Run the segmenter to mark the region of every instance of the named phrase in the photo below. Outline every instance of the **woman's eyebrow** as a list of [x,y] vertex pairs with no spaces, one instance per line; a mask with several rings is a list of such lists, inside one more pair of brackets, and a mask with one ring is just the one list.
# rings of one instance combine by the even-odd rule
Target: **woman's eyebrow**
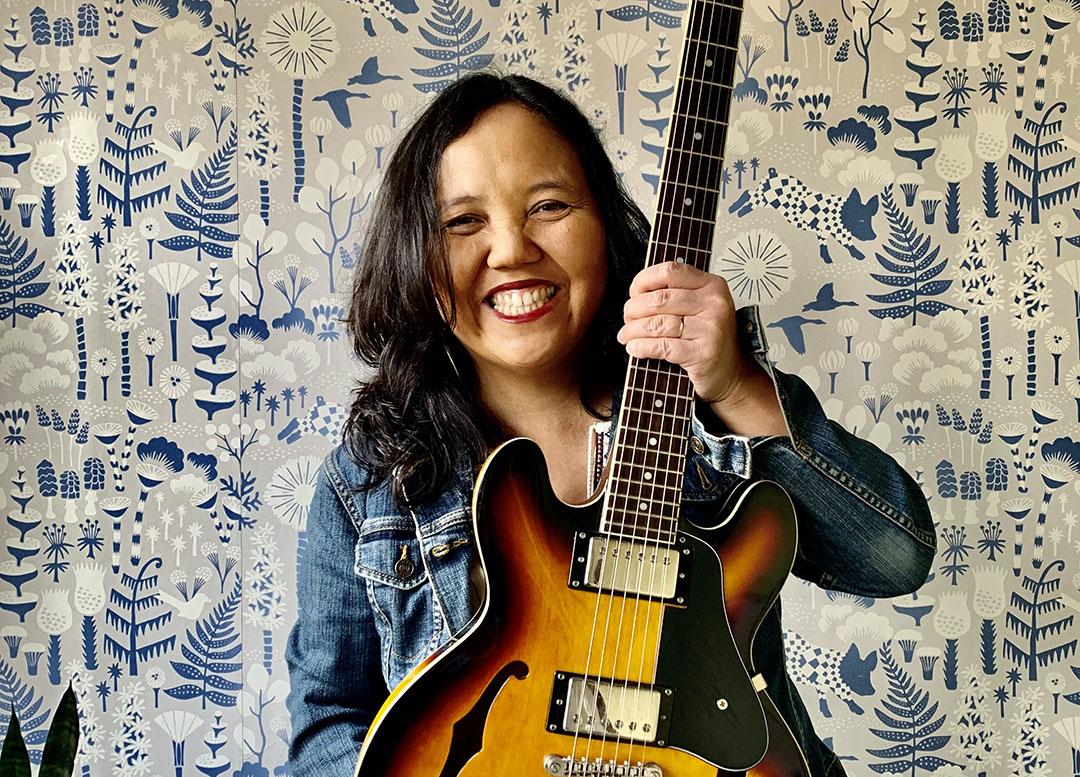
[[[559,189],[571,192],[575,191],[574,187],[564,180],[556,178],[552,178],[535,182],[525,189],[525,194],[530,195],[542,190],[553,189]],[[440,210],[445,211],[460,204],[478,202],[483,199],[477,195],[466,194],[452,198],[440,203]]]

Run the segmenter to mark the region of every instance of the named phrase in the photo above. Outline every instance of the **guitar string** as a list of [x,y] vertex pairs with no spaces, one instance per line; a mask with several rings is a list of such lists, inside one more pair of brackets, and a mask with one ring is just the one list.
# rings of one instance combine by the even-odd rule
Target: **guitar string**
[[[712,40],[719,24],[725,21],[738,23],[739,18],[732,20],[725,13],[724,6],[716,6],[710,2],[696,4],[700,13],[696,14],[692,6],[687,26],[688,30],[687,35],[697,40],[707,41]],[[684,385],[684,381],[688,381],[689,377],[684,371],[668,369],[665,376],[665,394],[669,396],[673,394],[679,399],[685,399],[688,403],[687,410],[692,412],[694,400],[692,386]],[[644,632],[647,636],[650,632],[650,622],[654,607],[653,602],[654,593],[657,589],[655,583],[657,568],[656,560],[663,550],[660,543],[658,533],[655,548],[651,554],[652,560],[646,607]],[[674,552],[674,564],[663,564],[661,591],[668,591],[669,576],[674,566],[676,575],[683,556],[677,542],[671,547]],[[702,56],[700,50],[695,47],[692,56],[693,66],[689,69],[703,81],[707,82],[708,57]],[[630,767],[634,764],[635,748],[639,747],[641,754],[637,760],[640,765],[645,763],[647,745],[644,738],[637,742],[632,738],[629,738],[629,752],[626,761]],[[703,111],[700,102],[695,111],[686,111],[687,116],[692,113],[699,117],[713,117],[716,112],[723,107],[722,98],[714,105],[710,94]],[[661,637],[664,624],[662,609],[658,614],[658,619],[653,645],[653,667],[658,664]],[[648,639],[641,643],[637,676],[636,689],[639,699],[647,651]],[[673,428],[681,421],[686,424],[688,418],[685,411],[682,413],[674,412],[671,421]],[[686,456],[684,448],[681,471],[679,477],[685,477]],[[659,740],[659,715],[656,722],[657,728],[653,733],[654,741]],[[635,608],[633,631],[636,631],[639,608]],[[620,748],[616,743],[615,764],[619,763]],[[700,73],[697,72],[698,59],[704,64]],[[630,657],[628,654],[626,678],[630,676],[629,669]],[[639,567],[639,581],[637,592],[641,591],[640,582],[642,568]],[[677,388],[675,392],[670,391],[673,378]],[[677,529],[678,517],[677,513],[674,519]],[[676,511],[682,506],[680,498]],[[629,681],[624,680],[624,690]],[[682,130],[687,131],[693,128],[687,127]],[[687,168],[692,163],[688,159]],[[715,221],[715,211],[712,215]]]
[[[665,550],[660,540],[660,532],[657,531],[655,544],[651,545],[649,541],[652,530],[652,512],[649,513],[642,560],[638,567],[637,580],[634,589],[634,606],[631,627],[630,649],[627,650],[625,671],[623,673],[623,693],[620,705],[620,719],[625,721],[624,710],[629,691],[633,653],[642,603],[642,582],[645,561],[651,558],[649,580],[649,585],[644,599],[645,607],[644,625],[642,629],[643,638],[639,650],[639,658],[635,686],[635,702],[640,699],[646,657],[648,650],[651,619],[654,607],[654,597],[657,567],[657,561]],[[706,37],[695,33],[695,21],[701,25],[705,25],[702,19],[708,12],[708,3],[696,2],[691,5],[686,24],[687,29],[680,61],[680,70],[689,72],[696,77],[705,75],[704,69],[698,74],[699,57],[695,57],[689,62],[684,61],[684,57],[689,53],[686,38],[690,37],[700,39]],[[665,366],[662,371],[654,374],[654,382],[658,391],[661,376],[664,382],[662,392],[666,401],[674,398],[677,403],[686,396],[687,388],[683,383],[685,373],[679,368]],[[677,431],[679,423],[685,418],[686,411],[679,413],[677,405],[670,414],[670,421],[673,433]],[[613,761],[617,766],[621,761],[622,731],[616,728],[616,740]],[[658,652],[663,625],[663,613],[659,612],[654,639],[654,649]],[[635,743],[634,738],[628,734],[628,751],[626,760],[628,767],[633,768]],[[689,175],[690,161],[686,162],[688,170],[682,171],[683,161],[680,157],[676,170],[675,181]],[[665,412],[661,414],[660,423],[661,437],[666,431],[669,415]],[[670,564],[664,567],[662,587],[666,592],[670,568]],[[682,466],[676,468],[676,478],[684,477],[685,467],[685,454],[681,457]],[[679,508],[677,503],[672,510],[672,528],[677,530],[677,517]],[[655,496],[655,486],[657,479],[654,474],[650,491],[650,497]],[[645,748],[645,741],[640,742],[642,756],[639,760],[644,764]],[[657,719],[653,733],[654,738],[658,738],[659,719]],[[667,491],[670,473],[665,473],[664,491]],[[668,239],[675,220],[670,219],[668,230]],[[671,186],[672,191],[668,195],[668,199],[674,200],[676,193]],[[657,521],[663,523],[663,504]],[[636,703],[633,713],[640,714],[640,706]],[[677,94],[675,106],[676,113],[679,106],[679,98]],[[622,621],[619,625],[620,633],[625,628]],[[673,121],[670,131],[675,132],[675,121]],[[676,390],[672,391],[672,379],[676,384]],[[671,546],[677,552],[679,546],[675,543]],[[676,481],[676,489],[681,496],[681,491]],[[692,396],[687,411],[692,407]],[[612,675],[613,679],[618,676],[613,670]],[[685,138],[685,128],[679,127],[684,133]],[[678,119],[677,113],[672,119]],[[677,565],[679,556],[675,556]],[[665,402],[664,410],[668,409]],[[649,412],[654,413],[650,407]]]
[[[713,20],[712,13],[713,9],[710,3],[694,3],[687,24],[687,35],[697,40],[710,40]],[[686,413],[693,410],[693,386],[685,386],[684,381],[689,383],[689,377],[683,370],[669,370],[666,377],[665,393],[671,394],[670,385],[673,378],[677,387],[675,394],[680,400],[686,398],[688,407],[683,413],[675,412],[672,421],[673,428],[677,421],[688,417]],[[655,560],[650,571],[650,579],[643,632],[647,635],[651,634],[650,623],[654,608],[653,599],[657,569]],[[691,71],[695,77],[700,77],[702,81],[706,81],[707,58],[701,56],[696,46],[691,53],[685,51],[689,44],[684,44],[684,53],[692,56],[692,65],[682,69]],[[654,672],[657,665],[664,622],[664,610],[659,610],[653,645],[653,662]],[[664,565],[662,576],[662,590],[668,590],[668,581],[674,565],[676,573],[683,558],[677,542],[671,547],[675,551],[674,564]],[[648,642],[646,639],[641,644],[637,674],[636,691],[640,694],[644,673]],[[627,763],[633,765],[636,745],[640,748],[640,756],[636,759],[640,763],[645,763],[646,755],[646,743],[644,738],[638,743],[630,740]],[[660,721],[658,714],[653,735],[653,741],[660,741],[659,727]],[[684,447],[681,468],[678,477],[685,478],[686,457]],[[663,548],[659,544],[659,534],[653,557],[658,557]],[[711,115],[714,108],[709,104],[704,115]],[[676,508],[675,528],[677,528],[680,506]],[[685,134],[692,128],[683,125],[679,130]],[[687,155],[687,178],[692,157]],[[695,114],[701,115],[700,104]],[[698,64],[703,65],[699,74]],[[684,120],[682,124],[687,125],[690,121]],[[675,108],[677,112],[679,106],[677,100]],[[683,489],[679,489],[680,501]],[[619,752],[617,748],[616,759],[617,764]],[[687,116],[693,112],[686,110]],[[679,168],[683,167],[681,158]],[[639,613],[635,612],[635,619]]]
[[[633,653],[637,622],[641,605],[641,579],[643,572],[643,566],[639,565],[636,592],[631,596],[627,596],[625,589],[620,594],[621,606],[616,644],[612,661],[612,670],[609,674],[612,690],[616,687],[618,674],[615,670],[618,662],[619,651],[625,626],[625,610],[627,599],[631,597],[634,601],[634,613],[630,643],[627,652],[627,666],[629,666]],[[670,382],[674,376],[680,385],[682,374],[668,366],[649,369],[648,360],[633,362],[632,368],[635,373],[643,372],[646,378],[652,377],[657,385],[659,376],[664,376],[665,382],[663,392],[666,397],[674,396],[680,398],[678,394],[673,395],[670,389]],[[600,681],[604,674],[604,661],[606,654],[607,640],[611,632],[611,600],[609,606],[605,625],[604,642],[601,654],[593,707],[594,714],[599,712]],[[658,557],[661,544],[658,530],[654,547],[650,547],[649,534],[653,529],[652,522],[653,511],[649,511],[647,516],[645,541],[643,543],[643,558]],[[651,586],[655,584],[655,563],[651,566],[650,589],[646,598],[646,625],[644,631],[647,640],[642,644],[640,665],[644,667],[644,659],[649,631],[648,623],[651,616],[653,595]],[[601,724],[600,760],[603,761],[603,753],[611,728],[611,716],[606,713],[598,716]],[[613,761],[617,766],[623,737],[621,729],[615,728],[615,754]],[[611,577],[613,596],[619,579],[618,567],[621,562],[621,552],[615,555],[615,571]],[[680,57],[680,68],[684,71],[688,70],[695,75],[702,75],[697,72],[697,57],[685,64]],[[625,706],[629,684],[629,671],[624,675],[623,686],[623,694],[620,700],[620,711],[625,710]],[[595,731],[590,725],[589,732],[589,744],[585,761],[591,760],[591,752]],[[654,480],[650,482],[648,500],[655,505],[655,491],[658,483]],[[670,218],[666,227],[667,233],[665,242],[670,244],[671,231],[675,228],[674,218]],[[693,36],[695,13],[692,7],[688,20],[689,35]],[[668,415],[662,413],[658,433],[662,437],[666,431],[664,427]],[[699,12],[696,18],[700,21],[707,9],[698,2]],[[676,171],[676,180],[680,179],[681,168],[683,163],[680,158]],[[669,191],[663,192],[674,200],[675,188],[671,186]],[[673,430],[678,419],[678,413],[673,413],[671,419]],[[641,484],[639,483],[638,499],[643,497]],[[630,500],[630,494],[624,494],[624,501],[628,504]],[[629,565],[633,558],[633,553],[631,550],[627,559]],[[620,713],[616,718],[616,722],[625,718]],[[644,457],[648,456],[650,448],[646,447]],[[648,409],[649,415],[654,415],[654,410]],[[655,643],[658,649],[659,642],[658,635]],[[640,676],[636,686],[640,690]],[[630,747],[632,755],[633,742],[631,740]],[[660,198],[659,203],[663,205],[664,199]],[[668,569],[665,567],[665,582]],[[662,628],[662,622],[658,624],[658,629]],[[660,449],[659,440],[656,449]],[[605,554],[605,560],[611,554]],[[684,38],[684,54],[686,46]],[[603,560],[601,568],[605,568]],[[654,389],[660,389],[659,384]],[[657,519],[662,520],[662,514]],[[629,573],[625,576],[629,579]]]
[[[608,553],[601,555],[601,580],[600,591],[597,596],[597,612],[594,612],[593,637],[590,641],[589,657],[587,658],[586,669],[586,675],[582,690],[581,701],[583,702],[587,692],[589,671],[591,667],[591,660],[592,644],[595,638],[595,629],[600,600],[600,596],[603,592],[603,581],[605,578],[604,572],[608,559]],[[609,605],[606,619],[604,639],[600,661],[600,671],[598,673],[593,702],[593,713],[598,712],[599,691],[600,687],[600,679],[602,675],[604,656],[606,654],[607,642],[607,638],[610,632],[611,609],[612,601],[609,597]],[[619,639],[617,643],[613,660],[613,666],[617,662],[618,654],[618,647],[621,643],[621,639],[623,628],[623,622],[625,618],[625,607],[627,598],[625,593],[621,596],[622,602],[622,610],[620,614],[620,630]],[[640,565],[638,571],[638,592],[635,596],[634,621],[634,631],[632,634],[636,632],[636,625],[639,609],[640,611],[640,580],[643,569]],[[650,589],[647,604],[647,618],[651,615],[652,593],[652,587],[655,583],[655,560],[651,567],[651,572]],[[588,728],[589,740],[589,745],[585,761],[587,762],[591,753],[591,747],[595,734],[594,728],[590,721]],[[571,770],[576,760],[576,752],[579,734],[580,734],[579,727],[575,725],[574,749],[571,760]],[[616,553],[616,568],[611,579],[612,581],[612,597],[616,588],[615,584],[618,580],[618,565],[620,560],[619,555],[621,554]],[[603,751],[603,746],[606,742],[608,734],[608,726],[602,725],[603,739],[601,745],[601,754]],[[708,7],[716,3],[706,2],[697,4],[699,7],[703,5],[706,7],[701,10],[702,17],[708,12]],[[628,686],[628,680],[624,679],[624,693],[621,700],[620,708],[624,708],[626,699],[626,695],[625,690]],[[616,742],[616,755],[619,751],[619,747],[621,743],[622,734],[620,730],[616,730],[617,741]],[[690,19],[688,25],[690,29],[690,35],[693,35],[693,23],[694,15],[692,10],[690,15]],[[669,385],[673,376],[672,371],[668,370],[665,375],[666,380]],[[631,363],[631,370],[636,372],[639,368],[636,361]],[[665,567],[664,575],[666,584],[667,576],[670,572],[670,565]],[[650,494],[655,493],[656,484],[654,480],[650,487]],[[658,531],[655,549],[659,551],[660,548],[659,535]],[[643,666],[645,651],[645,644],[642,648],[641,662]],[[669,386],[666,384],[664,393],[670,396]],[[610,505],[605,494],[605,511]],[[645,547],[648,552],[648,535],[646,535],[646,540]],[[633,636],[631,638],[630,649],[632,652],[633,646]],[[677,416],[672,419],[673,427],[676,422]],[[651,529],[651,514],[649,517],[649,529]],[[672,225],[674,221],[669,221],[669,232]],[[656,558],[660,553],[654,553],[651,557]],[[630,654],[628,651],[627,662],[629,666]],[[683,377],[676,372],[674,376],[678,378]],[[613,685],[616,674],[612,672]],[[662,427],[665,419],[662,416],[661,421]],[[659,650],[659,642],[657,638],[656,646]],[[641,683],[639,678],[637,685],[640,688]],[[603,723],[604,716],[600,716],[601,723]],[[646,633],[648,628],[648,619],[646,622]],[[647,551],[645,557],[651,556]],[[629,494],[625,498],[629,501]],[[696,68],[696,59],[693,67]],[[644,368],[648,373],[648,367]],[[655,374],[661,374],[658,370]],[[631,749],[634,743],[631,741]],[[675,105],[678,107],[678,100]],[[708,25],[703,25],[707,29]],[[684,41],[684,51],[685,49],[685,39]],[[660,432],[663,433],[663,427]],[[666,242],[670,243],[670,239]]]

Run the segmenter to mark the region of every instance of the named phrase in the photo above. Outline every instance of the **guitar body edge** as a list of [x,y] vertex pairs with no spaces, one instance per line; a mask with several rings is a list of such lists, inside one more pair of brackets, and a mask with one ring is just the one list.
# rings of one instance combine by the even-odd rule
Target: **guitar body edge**
[[[533,441],[520,438],[503,444],[485,461],[473,493],[473,525],[487,593],[467,631],[425,659],[392,692],[372,722],[357,764],[355,777],[532,777],[543,773],[544,758],[553,757],[657,764],[666,777],[714,777],[736,773],[759,777],[809,777],[804,758],[767,693],[750,689],[752,640],[765,613],[778,595],[794,555],[794,515],[785,527],[781,502],[791,503],[776,484],[754,483],[738,496],[738,505],[754,520],[727,520],[717,528],[687,533],[683,540],[694,554],[692,578],[698,583],[697,605],[678,608],[647,599],[572,590],[566,579],[575,554],[573,538],[597,530],[603,491],[581,506],[566,505],[552,493],[542,452]],[[599,675],[659,689],[669,682],[679,686],[670,742],[659,745],[550,731],[554,676],[560,672]],[[618,639],[603,642],[602,666],[598,665],[599,638],[586,657],[597,618],[615,611],[621,619]],[[742,744],[742,755],[730,750],[727,761],[706,761],[700,750],[719,747],[720,738]],[[775,564],[763,582],[753,583],[755,543],[759,562],[790,552],[785,563]],[[727,663],[702,666],[714,645]],[[715,618],[716,604],[730,596],[726,618]],[[716,694],[733,701],[727,713],[717,712]],[[689,663],[684,656],[693,652],[705,658]],[[716,763],[739,764],[723,770]]]

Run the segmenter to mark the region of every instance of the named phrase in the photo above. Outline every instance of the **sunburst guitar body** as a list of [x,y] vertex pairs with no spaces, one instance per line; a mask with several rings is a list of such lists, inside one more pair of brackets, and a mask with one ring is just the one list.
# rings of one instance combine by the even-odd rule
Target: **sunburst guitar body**
[[601,497],[576,507],[561,502],[552,492],[540,448],[528,439],[506,442],[488,459],[474,490],[473,521],[487,586],[485,602],[466,631],[420,664],[394,691],[372,723],[357,768],[357,777],[540,777],[544,775],[615,775],[645,777],[711,777],[733,773],[764,777],[808,777],[810,773],[800,749],[749,661],[754,634],[790,572],[797,541],[794,511],[786,491],[770,481],[755,481],[734,493],[714,524],[679,530],[672,544],[619,540],[599,531]]

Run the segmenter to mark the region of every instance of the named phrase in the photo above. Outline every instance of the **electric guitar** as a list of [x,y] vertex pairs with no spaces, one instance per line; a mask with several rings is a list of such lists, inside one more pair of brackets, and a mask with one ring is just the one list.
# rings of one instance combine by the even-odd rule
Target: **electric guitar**
[[[806,760],[750,658],[758,627],[791,570],[797,543],[796,519],[790,498],[778,484],[762,480],[739,487],[711,522],[694,526],[679,517],[694,393],[688,375],[678,366],[652,359],[631,359],[602,486],[584,505],[566,505],[553,493],[540,447],[524,437],[505,442],[488,457],[474,486],[472,508],[478,558],[486,581],[484,602],[465,630],[426,659],[393,690],[371,724],[356,767],[356,777],[529,777],[568,775],[626,777],[712,777],[732,772],[761,777],[810,777]],[[722,156],[735,64],[742,4],[717,0],[691,0],[647,262],[683,261],[707,271],[721,183]]]

